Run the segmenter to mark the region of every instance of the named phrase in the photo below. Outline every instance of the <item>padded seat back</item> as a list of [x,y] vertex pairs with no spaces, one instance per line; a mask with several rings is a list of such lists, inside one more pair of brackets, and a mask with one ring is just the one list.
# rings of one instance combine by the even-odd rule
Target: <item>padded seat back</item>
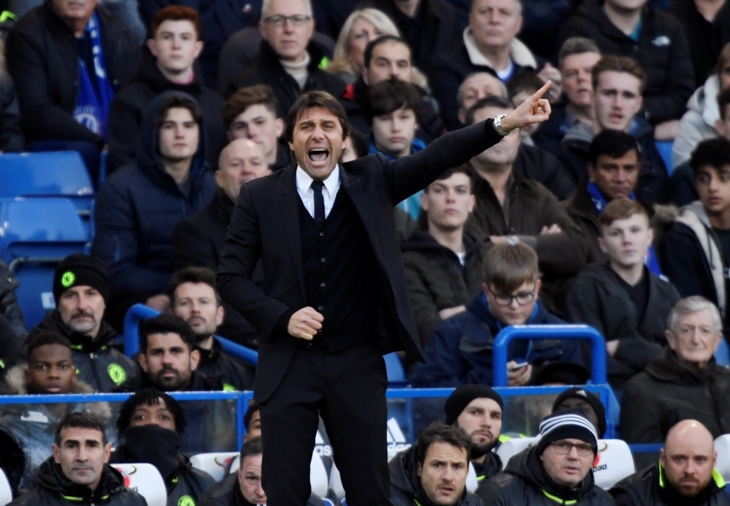
[[628,445],[625,441],[616,439],[603,439],[598,441],[598,452],[593,469],[595,484],[605,490],[607,490],[614,486],[617,482],[635,472],[635,466],[631,452]]
[[166,506],[167,500],[167,494],[165,484],[158,470],[153,465],[146,463],[128,463],[126,464],[113,464],[112,466],[120,472],[124,477],[124,483],[127,488],[134,490],[144,497],[148,506]]
[[194,455],[190,459],[192,466],[207,473],[217,481],[221,481],[225,477],[232,462],[239,452],[216,452],[214,453],[203,453]]

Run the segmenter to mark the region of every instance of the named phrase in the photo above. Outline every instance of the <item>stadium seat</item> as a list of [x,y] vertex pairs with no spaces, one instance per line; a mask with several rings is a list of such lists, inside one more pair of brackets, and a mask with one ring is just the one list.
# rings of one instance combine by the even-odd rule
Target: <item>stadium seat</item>
[[599,451],[593,467],[595,484],[605,490],[609,489],[619,481],[635,472],[635,467],[632,455],[628,445],[625,441],[616,439],[601,439],[598,443]]
[[[321,458],[317,453],[313,453],[310,465],[310,476],[311,492],[322,498],[327,495],[329,486],[329,477],[324,464]],[[240,465],[240,457],[237,455],[231,463],[230,472],[231,473],[237,472]]]
[[3,470],[0,468],[0,506],[4,506],[9,503],[13,500],[11,487],[7,478]]
[[226,475],[229,467],[234,459],[239,453],[237,452],[216,452],[214,453],[203,453],[194,455],[190,459],[192,466],[207,473],[217,481],[221,481]]
[[131,463],[129,464],[112,464],[124,477],[124,484],[127,488],[134,489],[145,498],[148,506],[166,506],[167,500],[167,494],[165,484],[158,470],[153,465],[145,463]]
[[513,437],[513,438],[503,442],[499,446],[496,452],[500,459],[501,457],[503,469],[505,468],[510,458],[514,455],[537,443],[538,437],[527,438]]
[[718,347],[714,354],[716,361],[717,365],[726,367],[730,367],[730,349],[725,339],[721,339]]
[[409,384],[402,362],[397,353],[393,352],[383,356],[385,362],[387,375],[389,386],[392,388],[396,388],[405,386]]
[[715,468],[722,476],[725,481],[730,481],[730,434],[722,435],[715,439],[714,444],[714,449],[717,453],[717,459]]
[[667,173],[671,175],[672,171],[673,171],[672,158],[673,141],[655,141],[655,145],[665,164],[667,171]]

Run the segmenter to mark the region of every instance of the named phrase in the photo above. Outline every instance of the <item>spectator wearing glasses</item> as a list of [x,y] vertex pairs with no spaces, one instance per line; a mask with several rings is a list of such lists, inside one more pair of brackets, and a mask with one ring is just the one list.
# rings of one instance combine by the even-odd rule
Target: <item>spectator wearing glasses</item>
[[[468,303],[465,311],[445,320],[438,325],[424,351],[425,364],[417,364],[410,379],[414,387],[454,387],[464,384],[493,385],[492,351],[495,335],[506,326],[528,324],[559,324],[563,321],[549,313],[538,300],[541,282],[538,278],[538,259],[535,251],[524,243],[495,245],[486,253],[483,265],[484,282],[481,292]],[[575,341],[534,341],[520,340],[512,343],[508,350],[507,374],[509,386],[522,386],[529,381],[533,366],[555,361],[565,361],[581,363],[579,348]]]

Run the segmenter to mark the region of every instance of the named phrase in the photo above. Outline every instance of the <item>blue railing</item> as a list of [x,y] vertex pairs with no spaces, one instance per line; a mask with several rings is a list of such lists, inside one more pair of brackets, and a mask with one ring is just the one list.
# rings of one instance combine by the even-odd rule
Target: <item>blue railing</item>
[[[130,308],[125,317],[124,324],[124,349],[127,356],[131,357],[139,351],[139,326],[142,321],[157,316],[159,312],[141,304],[135,304]],[[258,356],[257,352],[227,339],[217,336],[216,337],[225,352],[230,355],[252,365],[256,365],[258,360]]]
[[495,387],[504,386],[508,384],[507,376],[508,346],[511,341],[517,339],[576,339],[589,340],[591,344],[591,355],[592,359],[591,372],[593,384],[606,384],[606,361],[605,342],[602,336],[592,327],[585,325],[516,325],[507,327],[500,331],[495,340],[493,352],[493,383]]

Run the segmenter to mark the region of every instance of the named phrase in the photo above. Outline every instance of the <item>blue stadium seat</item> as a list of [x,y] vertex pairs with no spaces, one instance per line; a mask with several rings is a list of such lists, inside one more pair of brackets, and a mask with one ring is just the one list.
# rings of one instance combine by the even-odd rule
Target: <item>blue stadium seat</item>
[[666,166],[668,174],[672,175],[671,174],[673,170],[672,159],[672,155],[673,141],[655,141],[655,145],[661,156]]
[[71,253],[88,251],[90,239],[88,225],[79,215],[75,204],[68,198],[42,198],[29,198],[0,199],[0,256],[20,283],[16,292],[26,324],[30,328],[40,321],[47,310],[56,307],[51,293],[53,273],[58,262]]
[[721,339],[718,347],[714,355],[717,364],[726,367],[730,367],[730,348],[727,342],[724,338]]
[[383,356],[385,362],[387,375],[389,386],[392,388],[396,388],[405,386],[409,384],[404,368],[398,354],[394,352]]

